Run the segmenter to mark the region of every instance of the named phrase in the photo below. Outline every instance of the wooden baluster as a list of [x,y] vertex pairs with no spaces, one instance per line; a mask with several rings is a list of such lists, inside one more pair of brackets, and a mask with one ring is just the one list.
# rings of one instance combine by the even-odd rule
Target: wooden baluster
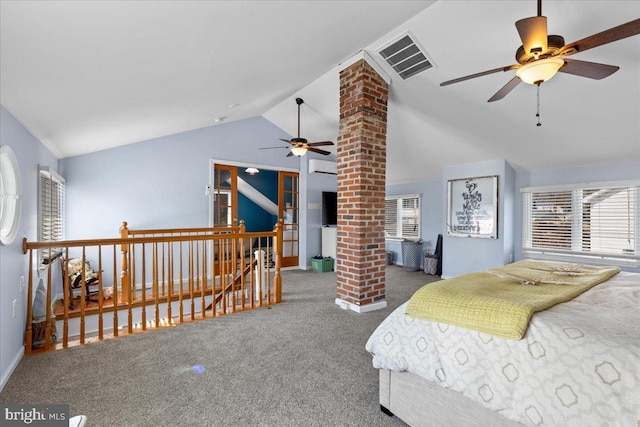
[[[63,348],[68,347],[69,329],[69,306],[72,302],[70,296],[72,296],[70,278],[68,272],[69,250],[66,246],[64,260],[61,260],[61,268],[64,273],[63,276],[63,301],[64,305],[63,312]],[[62,266],[63,262],[67,265]]]
[[202,276],[201,299],[201,315],[202,319],[206,318],[206,303],[205,298],[206,294],[205,292],[208,287],[207,283],[206,262],[206,241],[204,238],[202,241],[202,258],[201,262],[202,268]]
[[156,241],[151,244],[152,252],[151,256],[152,258],[151,272],[152,276],[152,297],[156,298],[156,286],[155,284],[157,280],[156,257],[157,245]]
[[222,306],[222,313],[227,315],[228,305],[228,299],[227,295],[225,291],[227,287],[227,283],[228,277],[227,278],[228,255],[228,239],[224,239],[222,242],[222,250],[221,254],[222,258],[221,271],[221,278]]
[[195,308],[194,297],[194,265],[193,242],[191,239],[189,242],[189,290],[190,302],[191,320],[193,321],[195,318]]
[[281,268],[281,263],[283,240],[283,236],[282,223],[280,220],[276,225],[276,229],[275,254],[276,258],[275,263],[274,290],[275,303],[278,303],[282,302],[282,280],[280,272]]
[[99,340],[103,340],[103,330],[104,326],[103,321],[103,285],[102,262],[102,255],[101,246],[98,246],[98,289],[98,326]]
[[236,239],[229,239],[230,251],[230,262],[229,266],[230,274],[231,297],[232,305],[231,303],[232,308],[231,312],[235,312],[237,308],[237,303],[236,290],[235,279],[237,268],[237,250]]
[[112,297],[113,305],[113,336],[118,337],[119,328],[118,313],[119,304],[118,295],[118,286],[117,279],[118,281],[117,268],[117,257],[116,244],[113,247],[113,278],[114,282],[112,285],[112,289],[113,293]]
[[85,318],[86,300],[85,302],[86,294],[86,255],[86,248],[84,245],[82,248],[82,255],[81,259],[82,261],[80,286],[81,288],[80,311],[80,344],[84,344],[85,340]]
[[211,304],[210,304],[212,311],[211,316],[214,317],[216,316],[216,264],[215,253],[216,255],[216,246],[217,242],[212,236],[209,241],[211,248],[211,261],[210,265],[211,277]]
[[178,242],[180,243],[179,252],[179,264],[180,262],[179,271],[179,323],[183,323],[183,314],[184,316],[183,309],[183,242]]
[[170,326],[172,322],[172,298],[174,287],[174,270],[173,272],[174,264],[174,258],[173,254],[174,248],[173,242],[167,242],[167,273],[168,277],[167,296],[167,326]]
[[[129,270],[128,272],[129,260],[128,256],[129,254],[129,244],[121,244],[121,285],[123,302],[128,303],[131,297],[130,285]],[[128,239],[129,235],[129,231],[127,227],[127,222],[123,220],[120,230],[120,237],[123,239]],[[114,304],[118,301],[114,300]],[[115,275],[114,278],[115,281]]]
[[146,244],[142,242],[141,277],[141,299],[142,303],[141,308],[141,327],[143,331],[146,331]]
[[[27,310],[26,321],[27,325],[25,335],[25,339],[26,343],[25,347],[25,352],[28,356],[32,353],[33,333],[32,329],[33,311],[33,250],[28,250],[29,262],[28,279],[27,302]],[[24,253],[27,253],[26,247],[26,243],[27,239],[25,237],[23,240],[23,249]]]
[[[133,333],[133,316],[132,309],[133,301],[136,290],[135,289],[135,250],[136,246],[135,245],[130,245],[130,251],[129,264],[131,273],[130,280],[133,285],[128,287],[129,291],[127,295],[126,300],[128,308],[128,333],[131,334]],[[123,286],[123,293],[124,291],[124,284]]]
[[[161,286],[162,291],[161,295],[166,297],[166,292],[165,271],[165,248],[164,241],[161,246],[162,250],[161,259]],[[169,244],[167,241],[167,245]]]
[[[244,310],[246,302],[246,284],[244,275],[245,263],[245,238],[241,237],[239,240],[239,265],[239,273],[241,276],[240,283],[241,299],[240,297],[242,310]],[[243,235],[246,233],[246,229],[244,221],[245,220],[241,220],[239,232]]]
[[153,258],[154,262],[154,271],[155,281],[153,285],[154,286],[153,290],[155,299],[155,307],[154,316],[155,328],[158,328],[160,325],[160,315],[159,302],[160,294],[159,281],[160,277],[159,272],[159,264],[158,256],[160,251],[158,249],[158,243],[154,242]]

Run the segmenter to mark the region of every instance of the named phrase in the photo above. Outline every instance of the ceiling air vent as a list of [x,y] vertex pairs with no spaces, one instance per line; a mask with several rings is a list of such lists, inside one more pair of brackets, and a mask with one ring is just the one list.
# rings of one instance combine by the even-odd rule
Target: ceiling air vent
[[387,63],[404,79],[411,77],[434,66],[433,62],[429,59],[428,55],[414,40],[409,34],[405,34],[396,41],[383,48],[378,52]]

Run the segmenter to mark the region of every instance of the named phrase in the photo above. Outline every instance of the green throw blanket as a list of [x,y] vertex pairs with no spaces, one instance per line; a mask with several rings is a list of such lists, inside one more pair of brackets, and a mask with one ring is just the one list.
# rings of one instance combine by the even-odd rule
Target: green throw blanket
[[455,325],[491,334],[508,339],[521,339],[526,332],[530,318],[534,312],[545,310],[553,305],[571,300],[592,287],[609,279],[621,270],[617,267],[601,267],[525,260],[501,267],[465,275],[424,286],[413,295],[406,310],[406,314],[412,317]]

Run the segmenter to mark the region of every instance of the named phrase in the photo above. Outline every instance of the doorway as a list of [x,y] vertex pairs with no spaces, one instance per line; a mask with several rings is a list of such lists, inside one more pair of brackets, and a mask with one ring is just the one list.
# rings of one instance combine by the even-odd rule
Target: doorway
[[[239,220],[244,220],[247,232],[274,229],[276,222],[281,221],[283,225],[283,248],[282,267],[295,266],[299,265],[299,217],[299,173],[295,171],[275,170],[265,166],[241,164],[230,162],[218,163],[213,160],[212,171],[211,211],[212,225],[218,227],[237,225]],[[259,172],[247,173],[247,166],[254,166]]]

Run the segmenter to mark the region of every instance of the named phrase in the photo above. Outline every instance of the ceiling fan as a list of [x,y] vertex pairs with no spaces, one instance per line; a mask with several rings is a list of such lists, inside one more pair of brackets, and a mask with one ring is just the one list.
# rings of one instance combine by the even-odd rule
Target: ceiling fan
[[514,22],[523,44],[517,49],[515,57],[518,63],[466,76],[443,82],[439,86],[444,86],[495,73],[516,70],[516,75],[487,101],[492,102],[502,99],[514,89],[521,81],[539,86],[559,72],[576,75],[593,79],[602,79],[616,72],[620,67],[604,64],[564,58],[596,47],[639,34],[640,30],[640,18],[565,45],[563,37],[558,35],[547,35],[547,18],[542,15],[541,0],[537,1],[537,16],[522,19]]
[[303,99],[299,98],[295,98],[298,108],[298,130],[297,137],[290,140],[284,139],[279,139],[291,145],[290,146],[280,147],[264,147],[259,149],[289,148],[290,150],[286,157],[293,156],[303,156],[308,151],[309,151],[324,155],[329,155],[331,152],[314,147],[323,146],[329,146],[334,145],[332,141],[309,142],[304,138],[300,138],[300,105],[304,103]]

